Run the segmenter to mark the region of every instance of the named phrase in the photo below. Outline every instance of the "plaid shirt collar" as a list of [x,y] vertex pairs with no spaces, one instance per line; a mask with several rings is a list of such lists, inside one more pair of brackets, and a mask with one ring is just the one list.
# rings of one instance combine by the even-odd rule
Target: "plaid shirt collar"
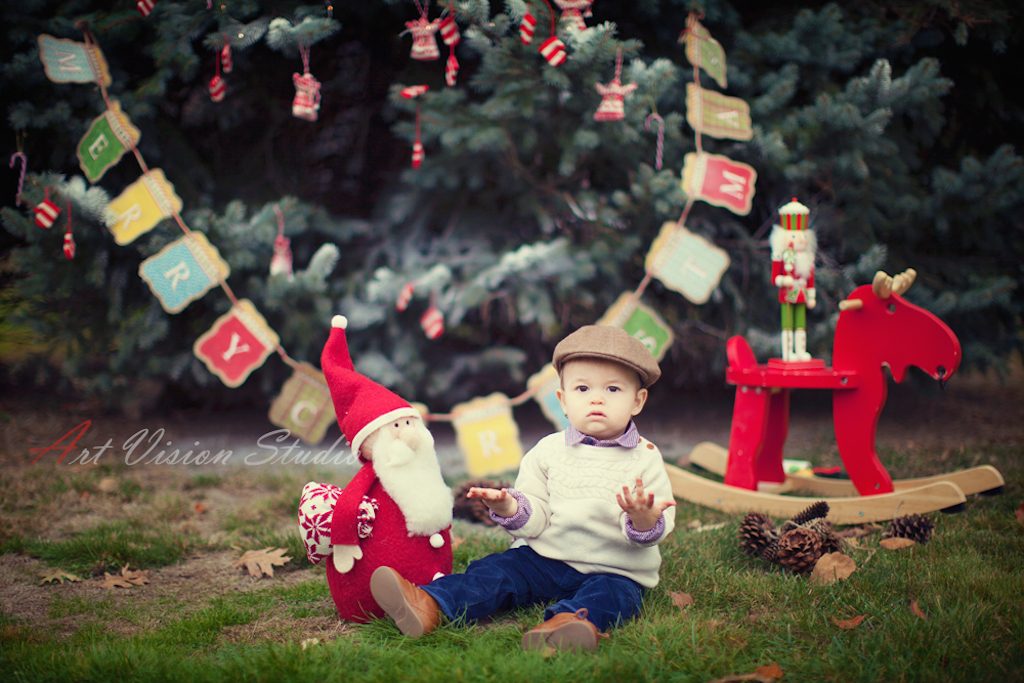
[[600,440],[581,432],[571,425],[569,425],[565,433],[566,446],[586,445],[601,447],[621,447],[630,449],[635,448],[639,444],[640,438],[637,428],[634,422],[631,419],[629,425],[624,433],[613,439]]

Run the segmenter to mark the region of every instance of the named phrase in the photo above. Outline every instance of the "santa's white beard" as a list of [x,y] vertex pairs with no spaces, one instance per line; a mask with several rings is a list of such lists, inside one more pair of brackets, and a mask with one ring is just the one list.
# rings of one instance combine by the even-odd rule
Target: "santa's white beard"
[[412,535],[430,535],[451,526],[453,502],[451,490],[444,483],[433,445],[432,438],[424,427],[425,436],[415,450],[393,436],[388,429],[383,430],[374,444],[372,459],[374,469],[385,491],[393,498],[405,517],[408,532]]

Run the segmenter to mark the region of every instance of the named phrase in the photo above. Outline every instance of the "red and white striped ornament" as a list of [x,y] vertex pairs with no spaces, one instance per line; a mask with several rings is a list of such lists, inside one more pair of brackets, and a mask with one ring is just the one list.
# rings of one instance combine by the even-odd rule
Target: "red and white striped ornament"
[[414,283],[406,283],[401,289],[396,300],[395,307],[398,312],[404,312],[408,308],[414,293]]
[[450,47],[457,45],[461,39],[461,35],[457,24],[452,14],[449,14],[440,20],[439,30],[443,43]]
[[420,321],[421,327],[428,339],[434,340],[440,337],[444,331],[444,318],[442,313],[433,303],[422,315]]
[[59,207],[49,199],[47,190],[47,196],[34,208],[34,223],[39,227],[43,229],[49,229],[53,224],[60,213]]
[[233,69],[233,61],[230,43],[226,42],[220,51],[220,61],[223,74],[231,73]]
[[453,50],[450,54],[446,62],[445,73],[445,80],[448,87],[454,87],[456,84],[457,75],[459,71],[459,64]]
[[536,19],[531,13],[526,13],[523,18],[519,31],[521,41],[525,46],[532,42],[534,36],[536,24]]
[[72,215],[70,201],[67,205],[67,220],[62,249],[65,257],[69,260],[73,259],[75,255],[76,247],[72,232]]
[[[424,148],[421,141],[421,115],[419,103],[417,101],[415,138],[412,155],[411,167],[418,170],[425,156]],[[417,99],[429,90],[429,86],[425,85],[416,85],[403,88],[400,92],[401,96],[407,99]]]
[[157,0],[137,0],[136,7],[142,17],[148,17],[154,8]]
[[557,67],[564,63],[567,57],[565,45],[557,36],[553,35],[543,42],[539,49],[540,53],[550,65]]
[[211,78],[208,87],[210,98],[214,103],[223,101],[226,91],[226,82],[218,73]]

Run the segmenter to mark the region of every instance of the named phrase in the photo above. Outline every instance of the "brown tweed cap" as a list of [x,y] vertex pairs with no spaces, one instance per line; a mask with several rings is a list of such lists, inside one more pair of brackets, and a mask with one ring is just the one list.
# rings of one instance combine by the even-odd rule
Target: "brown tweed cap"
[[642,387],[652,386],[660,377],[661,372],[657,362],[642,342],[630,335],[622,328],[603,325],[589,325],[580,328],[563,339],[554,349],[553,362],[555,368],[560,374],[564,364],[569,360],[587,358],[607,360],[620,363],[638,372]]

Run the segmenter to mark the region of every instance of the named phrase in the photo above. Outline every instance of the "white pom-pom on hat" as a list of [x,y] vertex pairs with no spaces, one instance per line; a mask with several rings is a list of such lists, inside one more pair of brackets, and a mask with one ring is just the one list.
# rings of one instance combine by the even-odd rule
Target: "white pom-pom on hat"
[[347,327],[348,321],[346,317],[342,315],[334,315],[331,321],[332,328],[337,328],[346,329]]

